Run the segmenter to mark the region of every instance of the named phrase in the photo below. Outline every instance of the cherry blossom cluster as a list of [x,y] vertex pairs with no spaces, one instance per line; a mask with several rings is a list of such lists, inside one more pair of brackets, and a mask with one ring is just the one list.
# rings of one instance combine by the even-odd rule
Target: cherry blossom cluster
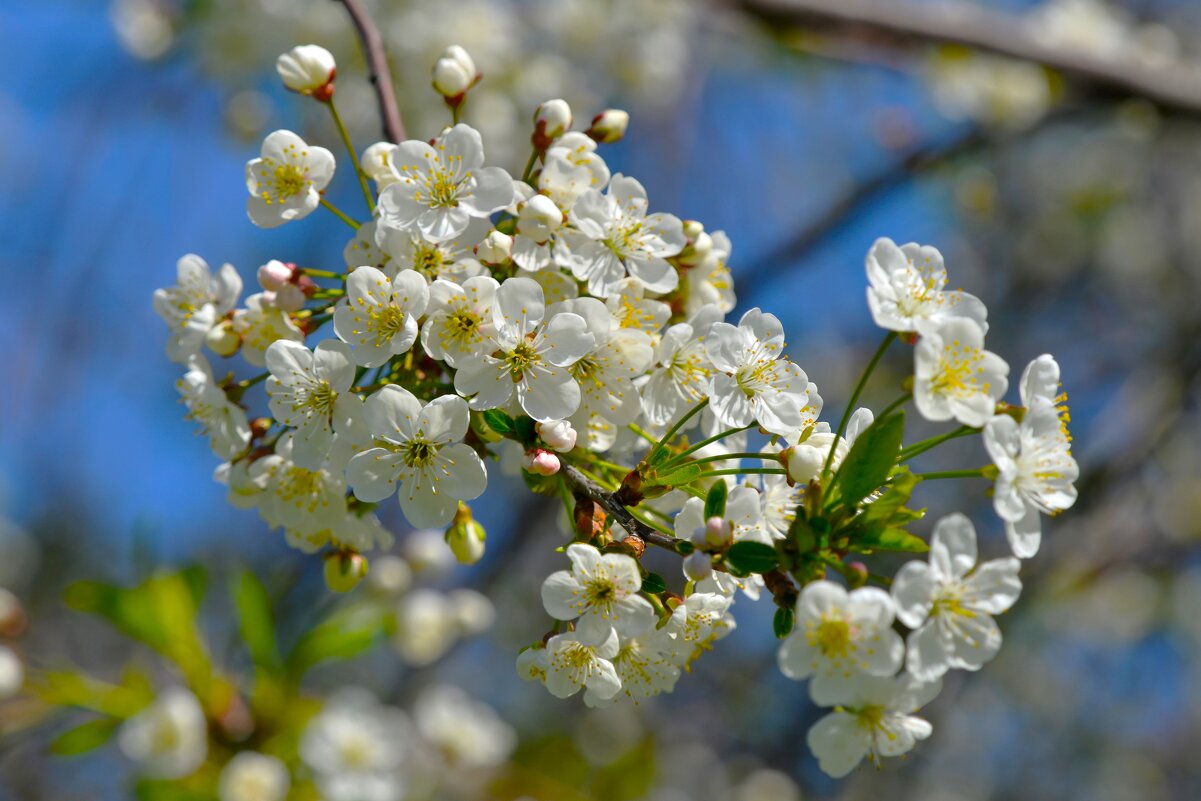
[[[638,180],[609,170],[599,146],[622,137],[629,117],[618,110],[603,111],[581,132],[564,100],[548,100],[534,111],[529,160],[519,178],[487,162],[481,134],[456,120],[482,78],[466,50],[452,46],[438,61],[431,76],[452,123],[427,140],[376,143],[358,155],[334,111],[333,58],[310,45],[281,56],[280,73],[287,87],[329,107],[345,141],[371,219],[360,223],[323,196],[334,173],[334,155],[285,130],[270,134],[246,169],[248,217],[263,228],[301,220],[322,206],[353,229],[344,249],[346,269],[273,260],[258,269],[259,290],[239,305],[242,282],[230,264],[215,271],[196,255],[181,259],[177,285],[155,293],[156,308],[169,326],[168,356],[184,367],[179,392],[222,463],[216,472],[238,507],[253,508],[301,551],[325,550],[326,580],[336,591],[352,588],[367,570],[364,552],[393,541],[372,510],[394,496],[413,528],[442,528],[456,558],[471,563],[484,555],[485,533],[467,505],[487,489],[490,463],[519,472],[531,491],[561,500],[566,512],[570,568],[548,576],[540,592],[552,628],[518,657],[518,670],[561,698],[582,691],[587,705],[633,702],[671,690],[696,658],[733,629],[735,596],[772,597],[781,671],[808,684],[813,702],[834,709],[811,730],[809,744],[828,774],[842,776],[864,759],[903,755],[932,730],[916,713],[936,695],[947,669],[976,670],[997,653],[1002,637],[994,618],[1017,601],[1019,561],[1038,551],[1042,517],[1072,506],[1076,476],[1057,362],[1045,355],[1028,365],[1019,382],[1020,405],[1005,403],[1010,367],[984,346],[988,312],[978,297],[946,289],[947,273],[938,249],[880,239],[866,256],[868,310],[886,334],[836,425],[822,420],[819,389],[788,355],[781,320],[757,307],[727,320],[734,306],[727,237],[653,208]],[[910,529],[925,515],[906,506],[920,481],[988,479],[1014,555],[980,562],[973,523],[957,512],[939,519],[928,542]],[[878,413],[855,406],[874,368],[895,342],[911,346],[913,367],[898,399]],[[951,439],[981,434],[993,464],[971,469],[917,474],[909,461]],[[882,551],[929,552],[928,561],[908,563],[893,577],[877,575],[861,560]],[[945,434],[905,445],[904,406],[929,421],[958,424]],[[679,556],[681,576],[664,578],[643,564],[648,545]],[[239,380],[210,364],[239,354],[258,374]],[[261,382],[267,398],[253,418],[249,391]]]

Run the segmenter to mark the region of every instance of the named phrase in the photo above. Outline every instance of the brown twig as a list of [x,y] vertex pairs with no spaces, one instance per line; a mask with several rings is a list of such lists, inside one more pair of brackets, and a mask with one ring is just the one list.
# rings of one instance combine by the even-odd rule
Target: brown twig
[[740,0],[745,10],[773,22],[801,23],[882,35],[907,42],[955,44],[1043,65],[1080,84],[1105,93],[1142,97],[1163,107],[1193,115],[1201,113],[1201,70],[1185,63],[1155,67],[1145,65],[1132,58],[1114,58],[1071,49],[1040,40],[1031,25],[1018,16],[967,3],[919,4],[897,0]]
[[395,95],[382,37],[375,23],[357,0],[335,0],[346,8],[358,32],[367,63],[370,80],[375,89],[385,136],[389,141],[396,143],[404,141],[407,137]]
[[678,540],[654,529],[635,518],[617,498],[614,493],[605,489],[571,465],[562,465],[561,473],[573,491],[592,500],[603,508],[608,515],[631,535],[641,538],[645,542],[678,553]]

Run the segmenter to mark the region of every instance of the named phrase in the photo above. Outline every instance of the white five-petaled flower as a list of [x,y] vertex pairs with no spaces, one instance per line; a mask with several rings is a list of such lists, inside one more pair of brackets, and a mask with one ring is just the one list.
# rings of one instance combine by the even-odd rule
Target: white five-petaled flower
[[213,452],[222,459],[231,459],[245,450],[249,443],[251,432],[246,412],[241,406],[231,402],[225,392],[214,379],[207,363],[201,355],[190,359],[188,371],[177,381],[176,386],[188,410],[188,417],[201,425],[201,433],[207,436]]
[[687,666],[705,650],[709,650],[714,642],[730,634],[736,626],[733,616],[729,611],[733,603],[732,596],[718,592],[698,591],[690,595],[673,610],[671,617],[662,630],[673,637],[672,645],[677,662],[682,666]]
[[572,228],[561,235],[568,250],[566,260],[576,278],[588,281],[589,292],[596,297],[607,297],[617,290],[618,283],[628,275],[640,281],[650,291],[659,293],[670,292],[679,284],[676,269],[665,260],[678,254],[686,243],[680,219],[668,214],[647,214],[648,203],[645,189],[637,180],[618,174],[611,179],[607,194],[593,188],[580,195],[570,210],[569,218]]
[[426,322],[421,331],[422,346],[430,357],[444,360],[453,367],[462,361],[478,355],[491,335],[493,328],[493,305],[499,284],[492,276],[482,275],[466,279],[461,285],[447,279],[438,279],[430,285]]
[[619,635],[612,628],[600,632],[594,631],[586,633],[577,631],[560,634],[549,639],[544,650],[545,661],[537,666],[526,666],[529,673],[536,675],[539,670],[544,671],[545,686],[555,697],[566,698],[585,688],[596,701],[604,701],[614,697],[622,689],[621,681],[611,660],[620,652]]
[[594,298],[579,298],[563,301],[552,308],[552,313],[569,312],[583,317],[595,342],[595,346],[567,368],[582,390],[579,412],[599,416],[610,422],[623,425],[635,422],[641,411],[641,399],[632,382],[645,371],[654,355],[649,336],[640,330],[618,327],[605,304]]
[[150,706],[123,723],[117,736],[120,749],[127,757],[137,763],[144,774],[150,777],[166,779],[179,779],[192,773],[206,760],[208,740],[206,715],[195,696],[183,687],[173,687],[163,691]]
[[808,733],[807,744],[819,761],[819,767],[834,779],[846,776],[866,757],[878,762],[879,758],[903,755],[913,749],[917,741],[927,739],[934,730],[930,723],[914,714],[935,698],[941,689],[941,681],[922,682],[906,674],[895,677],[865,677],[831,702],[838,704],[838,709],[815,723]]
[[867,293],[868,304],[874,320],[881,328],[901,332],[915,332],[924,321],[937,322],[956,317],[968,318],[978,323],[983,332],[987,332],[987,309],[977,297],[961,291],[945,291],[947,274],[941,253],[934,247],[910,243],[899,246],[889,238],[881,238],[874,243],[866,258],[866,271],[870,283]]
[[461,395],[469,398],[472,409],[498,408],[508,403],[515,391],[522,410],[539,422],[567,419],[579,408],[581,394],[579,385],[567,369],[595,346],[595,340],[582,316],[566,312],[555,314],[543,324],[545,309],[542,286],[530,278],[516,277],[507,280],[497,289],[490,343],[472,358],[460,358],[454,386]]
[[665,426],[675,421],[690,407],[707,395],[713,372],[713,365],[703,341],[713,323],[721,320],[723,315],[715,305],[702,306],[687,322],[672,325],[663,333],[654,351],[654,367],[643,386],[642,394],[644,414],[652,425]]
[[402,230],[419,231],[431,242],[439,242],[456,237],[466,229],[472,218],[485,218],[511,204],[514,194],[513,181],[507,172],[497,167],[483,167],[484,155],[481,135],[470,126],[459,124],[444,132],[431,144],[418,140],[410,140],[397,145],[391,156],[391,165],[401,178],[380,193],[379,212],[381,225]]
[[930,544],[929,564],[911,560],[897,572],[891,589],[900,621],[914,630],[907,639],[907,671],[920,680],[935,680],[951,669],[977,670],[995,656],[1001,645],[1001,633],[992,616],[1010,608],[1020,595],[1019,561],[1011,557],[989,561],[977,566],[976,533],[969,519],[957,512],[941,519],[935,527]]
[[310,470],[319,469],[328,456],[333,438],[334,421],[348,416],[350,412],[346,407],[352,399],[348,392],[353,382],[355,371],[349,348],[345,343],[331,339],[320,342],[312,352],[302,344],[284,340],[274,342],[266,352],[266,365],[271,374],[266,383],[270,412],[281,424],[295,428],[291,458],[297,465]]
[[712,246],[708,253],[700,263],[690,267],[684,273],[688,289],[685,310],[687,314],[694,315],[705,305],[714,305],[724,314],[730,312],[736,304],[733,279],[727,263],[733,246],[724,231],[715,231],[710,236]]
[[292,320],[289,314],[273,304],[273,293],[263,292],[247,297],[244,308],[235,311],[232,323],[233,330],[242,340],[241,353],[248,364],[258,367],[265,366],[266,350],[276,341],[287,340],[299,343],[303,341],[304,335]]
[[313,774],[322,798],[328,801],[400,801],[406,790],[406,761],[413,757],[418,741],[411,723],[400,709],[382,705],[365,689],[351,687],[342,689],[327,698],[321,712],[310,721],[300,736],[299,756]]
[[997,401],[1004,395],[1008,385],[1009,365],[996,354],[984,349],[984,331],[978,323],[968,318],[949,318],[922,324],[919,329],[921,335],[915,347],[914,399],[917,409],[926,419],[937,422],[954,419],[966,426],[981,427],[993,417]]
[[289,790],[291,779],[286,765],[276,757],[252,751],[243,751],[236,754],[223,768],[219,780],[219,801],[283,801]]
[[825,580],[819,580],[806,585],[797,599],[795,629],[781,647],[778,655],[780,669],[787,677],[799,680],[811,677],[810,695],[818,704],[831,705],[863,676],[892,676],[900,666],[904,653],[903,639],[891,628],[895,614],[895,607],[889,593],[874,587],[863,587],[849,592],[841,586]]
[[460,282],[468,276],[486,274],[483,267],[474,256],[474,248],[485,238],[491,227],[487,219],[471,218],[466,227],[456,236],[435,242],[429,240],[417,229],[400,230],[383,225],[376,225],[374,236],[375,245],[389,258],[384,270],[391,277],[397,270],[410,269],[417,271],[430,282],[441,277]]
[[400,482],[399,503],[411,525],[422,528],[439,527],[450,522],[460,500],[471,500],[483,493],[487,482],[486,470],[476,451],[461,442],[468,429],[469,413],[466,403],[458,396],[441,396],[424,405],[411,393],[397,385],[388,385],[369,397],[364,408],[365,421],[376,441],[374,446],[352,457],[347,468],[347,479],[357,498],[367,502],[378,502],[393,494]]
[[577,629],[582,634],[599,642],[611,627],[622,637],[635,636],[651,627],[655,619],[654,610],[647,600],[638,595],[643,580],[636,561],[626,554],[603,554],[591,545],[575,543],[567,547],[567,555],[572,563],[572,570],[553,573],[543,583],[541,593],[545,608],[552,617],[562,621],[580,618]]
[[1022,559],[1036,555],[1041,543],[1041,514],[1054,514],[1072,507],[1078,494],[1074,484],[1079,475],[1079,468],[1071,452],[1071,438],[1066,429],[1066,410],[1055,405],[1060,396],[1054,394],[1058,386],[1058,366],[1050,359],[1053,369],[1044,361],[1050,357],[1041,357],[1025,369],[1020,386],[1023,400],[1027,405],[1021,424],[1008,415],[997,415],[984,427],[984,443],[998,470],[993,499],[997,514],[1005,521],[1007,535],[1014,554]]
[[491,707],[473,699],[460,688],[448,685],[436,685],[422,690],[414,705],[413,712],[414,722],[419,732],[425,740],[436,747],[441,755],[455,768],[482,768],[495,766],[505,761],[517,745],[516,733]]
[[305,217],[320,205],[320,192],[325,189],[334,174],[335,160],[328,149],[307,145],[298,135],[286,130],[277,130],[268,135],[263,142],[260,158],[247,162],[245,173],[248,192],[247,211],[252,222],[259,227],[275,227]]
[[425,277],[413,270],[401,270],[390,280],[384,272],[370,266],[360,266],[347,277],[346,296],[335,307],[333,320],[335,331],[340,339],[353,346],[353,360],[358,365],[372,367],[382,365],[393,356],[407,352],[416,340],[419,330],[418,319],[425,311],[429,298],[429,290]]
[[293,458],[294,432],[288,432],[277,441],[274,453],[255,460],[247,470],[246,483],[250,486],[263,488],[257,497],[258,512],[270,527],[282,527],[294,535],[304,537],[319,536],[339,525],[346,516],[346,483],[340,471],[332,471],[325,465],[312,470],[299,466]]
[[721,423],[731,427],[743,427],[755,422],[772,434],[789,435],[811,423],[806,407],[812,404],[807,376],[799,366],[782,358],[784,335],[780,321],[773,315],[754,308],[745,313],[736,327],[723,321],[712,324],[704,341],[709,358],[716,369],[709,388],[710,406]]
[[169,358],[177,362],[187,362],[189,357],[199,353],[205,341],[205,336],[217,320],[232,310],[242,289],[242,281],[232,264],[224,264],[214,277],[207,263],[197,255],[187,254],[177,262],[177,284],[173,287],[157,289],[153,296],[154,309],[170,328],[167,350]]

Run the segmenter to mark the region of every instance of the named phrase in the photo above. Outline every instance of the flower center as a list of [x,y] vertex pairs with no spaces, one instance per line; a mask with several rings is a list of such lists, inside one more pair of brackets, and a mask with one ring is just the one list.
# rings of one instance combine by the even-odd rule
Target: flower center
[[400,449],[406,465],[410,467],[421,468],[429,465],[434,459],[437,453],[437,446],[423,439],[419,438],[407,441]]
[[523,378],[524,374],[540,364],[542,360],[541,356],[529,341],[519,343],[515,348],[504,356],[504,363],[514,383],[518,382]]
[[406,315],[400,308],[394,305],[388,305],[372,313],[371,317],[376,336],[376,346],[381,347],[404,329]]
[[332,413],[337,394],[328,381],[322,379],[308,392],[301,406],[314,415],[327,415]]
[[987,392],[989,388],[986,383],[981,389],[977,383],[979,374],[983,372],[983,354],[981,350],[956,340],[944,346],[938,368],[931,380],[931,388],[936,393],[962,396],[981,391]]
[[474,340],[479,329],[480,319],[478,315],[467,309],[463,308],[455,311],[445,318],[443,342],[448,340],[461,343]]
[[417,247],[414,257],[413,268],[427,277],[437,278],[447,261],[446,255],[442,249],[436,245],[422,245]]
[[818,648],[825,657],[844,657],[848,654],[851,644],[851,629],[846,620],[839,618],[825,618],[808,632],[808,641],[810,645]]
[[308,184],[307,178],[301,168],[293,164],[272,162],[273,168],[264,170],[262,175],[274,190],[274,198],[269,190],[264,189],[262,196],[265,202],[269,204],[282,202],[303,192]]

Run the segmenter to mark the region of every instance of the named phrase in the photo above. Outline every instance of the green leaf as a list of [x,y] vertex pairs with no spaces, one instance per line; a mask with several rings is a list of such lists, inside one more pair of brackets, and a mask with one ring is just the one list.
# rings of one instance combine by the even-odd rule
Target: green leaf
[[331,616],[304,635],[292,650],[287,659],[289,675],[299,678],[316,665],[329,660],[347,660],[359,655],[373,645],[384,634],[384,621],[381,615],[371,610],[363,609],[352,609]]
[[794,625],[795,615],[792,608],[782,607],[777,609],[773,617],[773,629],[775,636],[779,639],[783,639],[791,633]]
[[925,541],[900,527],[892,526],[885,527],[881,526],[860,531],[853,534],[851,541],[851,549],[858,551],[875,551],[879,550],[918,553],[928,552],[929,546]]
[[737,570],[747,573],[762,573],[772,570],[779,562],[779,555],[772,546],[752,541],[741,541],[733,544],[725,555],[725,562]]
[[660,593],[666,590],[666,583],[663,577],[657,573],[651,572],[644,578],[641,589],[642,593],[655,594]]
[[515,421],[510,415],[503,411],[498,409],[491,409],[483,412],[482,414],[484,421],[493,431],[502,436],[507,436],[515,431]]
[[790,525],[787,538],[795,545],[798,552],[805,553],[814,550],[818,544],[817,536],[810,525],[803,509],[798,507],[796,516]]
[[86,753],[105,744],[112,736],[122,721],[118,718],[107,717],[92,720],[63,732],[52,741],[50,749],[53,754],[60,756],[72,756]]
[[910,498],[913,490],[921,479],[909,471],[906,466],[894,475],[889,484],[889,488],[875,501],[865,506],[862,514],[859,519],[866,524],[887,523],[893,520],[896,515]]
[[663,474],[654,476],[654,483],[663,486],[676,486],[693,483],[704,471],[702,465],[695,463],[686,463],[673,467],[670,471]]
[[704,509],[704,520],[714,517],[720,517],[724,518],[728,493],[728,488],[727,483],[719,478],[711,486],[706,497]]
[[850,510],[871,493],[884,484],[895,464],[904,434],[904,413],[898,413],[877,421],[858,437],[838,472],[835,481],[840,493],[840,503]]
[[514,420],[514,434],[522,443],[529,443],[536,439],[537,435],[536,425],[534,420],[527,416],[523,415],[518,417]]
[[250,570],[243,570],[233,582],[232,591],[239,618],[239,631],[254,664],[269,669],[277,667],[280,660],[274,632],[274,622],[269,597],[261,581]]

